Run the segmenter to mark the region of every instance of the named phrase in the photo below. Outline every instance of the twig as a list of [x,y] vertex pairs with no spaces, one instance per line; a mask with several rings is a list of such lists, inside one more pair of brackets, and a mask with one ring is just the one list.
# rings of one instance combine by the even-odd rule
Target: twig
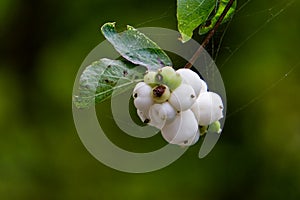
[[195,53],[189,61],[185,66],[185,68],[191,68],[194,63],[200,55],[203,50],[209,42],[210,40],[213,36],[223,20],[226,15],[233,4],[235,0],[230,0],[223,11],[212,30],[211,30]]

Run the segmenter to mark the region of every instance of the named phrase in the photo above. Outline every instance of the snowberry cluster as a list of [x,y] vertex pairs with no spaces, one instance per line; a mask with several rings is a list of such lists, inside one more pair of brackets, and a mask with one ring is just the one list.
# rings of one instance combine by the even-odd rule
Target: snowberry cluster
[[[192,70],[183,68],[176,71],[171,67],[163,67],[156,72],[152,71],[148,71],[144,77],[144,82],[139,82],[135,87],[133,91],[134,104],[137,109],[137,114],[143,122],[160,129],[163,137],[166,141],[172,144],[176,144],[182,146],[189,146],[195,144],[198,140],[201,133],[205,132],[208,127],[212,128],[216,132],[220,132],[220,124],[218,120],[223,117],[223,105],[222,100],[218,94],[207,91],[207,84],[194,72]],[[201,127],[199,132],[199,126]]]

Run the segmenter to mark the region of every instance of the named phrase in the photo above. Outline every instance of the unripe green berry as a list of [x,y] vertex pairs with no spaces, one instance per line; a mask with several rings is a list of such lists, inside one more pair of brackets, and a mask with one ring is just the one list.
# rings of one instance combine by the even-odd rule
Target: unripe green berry
[[213,123],[209,125],[208,131],[210,132],[221,133],[222,129],[221,130],[221,125],[219,121],[217,121],[213,122]]
[[167,101],[169,99],[170,95],[171,94],[169,89],[168,86],[164,85],[159,85],[155,87],[152,90],[151,95],[154,101],[158,103],[162,103]]
[[168,66],[166,67],[164,67],[158,70],[158,72],[155,77],[155,81],[158,83],[164,84],[168,86],[171,91],[175,90],[181,84],[182,80],[182,79],[179,73],[176,73],[176,72],[172,67]]
[[144,82],[149,85],[152,86],[156,85],[157,84],[155,78],[156,78],[157,72],[151,71],[147,71],[144,77]]

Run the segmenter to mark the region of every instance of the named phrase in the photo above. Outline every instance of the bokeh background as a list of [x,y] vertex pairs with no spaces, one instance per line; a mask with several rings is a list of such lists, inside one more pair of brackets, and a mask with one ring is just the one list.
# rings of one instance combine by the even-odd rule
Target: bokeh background
[[[154,0],[150,1],[132,0],[44,0],[40,1],[28,0],[0,0],[0,7],[0,133],[0,200],[69,199],[197,199],[300,199],[300,107],[299,46],[300,24],[300,1],[261,0],[239,1],[239,10],[230,24],[223,38],[220,50],[217,48],[222,38],[222,32],[217,33],[208,49],[215,56],[218,51],[217,62],[227,90],[228,116],[221,138],[211,153],[203,159],[198,159],[197,155],[200,144],[193,146],[181,158],[171,165],[158,171],[144,174],[128,174],[111,169],[105,166],[91,156],[80,141],[73,123],[71,104],[73,83],[82,61],[91,50],[104,39],[99,30],[101,25],[109,21],[116,21],[120,27],[130,24],[136,27],[152,26],[169,28],[176,30],[176,0]],[[112,131],[111,138],[116,142],[126,146],[126,140],[117,132]],[[128,148],[132,150],[142,145],[131,141]],[[162,142],[161,138],[157,140],[158,145]],[[105,108],[107,103],[98,106]]]

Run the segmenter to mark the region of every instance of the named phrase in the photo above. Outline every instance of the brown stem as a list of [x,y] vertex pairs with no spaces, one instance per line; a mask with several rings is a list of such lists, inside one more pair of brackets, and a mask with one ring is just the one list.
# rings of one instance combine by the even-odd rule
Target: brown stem
[[189,61],[185,66],[185,68],[191,68],[194,63],[200,55],[202,51],[206,46],[209,42],[210,40],[213,36],[223,20],[226,15],[233,4],[235,0],[230,0],[223,11],[221,15],[217,21],[214,27],[213,28],[206,37],[199,48],[197,50]]

